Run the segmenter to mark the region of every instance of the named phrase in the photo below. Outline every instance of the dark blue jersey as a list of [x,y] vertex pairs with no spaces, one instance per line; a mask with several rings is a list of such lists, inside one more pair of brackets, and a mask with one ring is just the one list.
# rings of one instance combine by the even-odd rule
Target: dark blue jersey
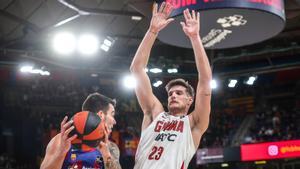
[[67,154],[64,161],[62,169],[104,169],[104,164],[102,156],[99,150],[97,149],[96,149],[89,151],[85,151],[74,149],[71,148]]

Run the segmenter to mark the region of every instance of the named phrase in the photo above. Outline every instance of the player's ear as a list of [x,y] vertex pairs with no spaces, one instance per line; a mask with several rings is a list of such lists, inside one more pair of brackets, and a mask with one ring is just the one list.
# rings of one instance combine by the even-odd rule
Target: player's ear
[[98,115],[101,117],[105,116],[104,115],[103,111],[101,110],[97,112],[97,116]]
[[192,97],[188,97],[188,100],[190,106],[193,102],[193,98]]

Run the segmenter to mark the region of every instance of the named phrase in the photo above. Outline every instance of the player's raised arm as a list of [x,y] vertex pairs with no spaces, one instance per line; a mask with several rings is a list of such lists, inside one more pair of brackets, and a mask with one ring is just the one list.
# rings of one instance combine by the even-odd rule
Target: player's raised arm
[[198,81],[195,99],[195,108],[190,117],[191,122],[191,126],[193,134],[194,140],[195,145],[198,146],[201,137],[208,127],[211,107],[210,108],[211,97],[211,93],[210,82],[212,79],[212,74],[210,65],[205,51],[201,41],[199,33],[200,29],[200,16],[199,12],[192,11],[191,14],[187,8],[184,13],[185,22],[181,23],[183,30],[190,40],[191,41],[194,52],[196,65],[198,73]]
[[72,120],[68,122],[67,121],[68,117],[65,117],[61,123],[61,132],[53,138],[51,140],[47,146],[46,153],[45,157],[40,167],[40,169],[61,169],[66,155],[69,150],[71,146],[71,142],[75,139],[76,139],[77,135],[72,135],[74,136],[69,137],[69,133],[74,129],[74,126],[72,126],[73,121]]
[[[151,21],[150,26],[143,39],[135,55],[131,65],[130,69],[133,75],[137,81],[137,85],[135,91],[140,105],[144,113],[144,122],[142,128],[147,127],[151,123],[152,119],[156,117],[159,113],[163,111],[163,106],[153,94],[150,80],[144,69],[146,68],[149,58],[151,49],[160,30],[167,26],[173,19],[168,17],[173,9],[171,4],[163,2],[159,9],[157,4],[155,2],[153,9],[152,17]],[[148,121],[145,117],[148,116]]]

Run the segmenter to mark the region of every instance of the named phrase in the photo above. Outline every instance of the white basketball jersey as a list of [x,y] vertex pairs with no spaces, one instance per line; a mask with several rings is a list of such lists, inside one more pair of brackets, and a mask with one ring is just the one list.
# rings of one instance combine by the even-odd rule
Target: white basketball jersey
[[135,159],[135,165],[134,169],[186,169],[188,165],[196,150],[194,144],[189,121],[189,117],[187,116],[178,117],[170,115],[164,111],[158,115],[147,128],[142,131],[140,140],[136,154]]

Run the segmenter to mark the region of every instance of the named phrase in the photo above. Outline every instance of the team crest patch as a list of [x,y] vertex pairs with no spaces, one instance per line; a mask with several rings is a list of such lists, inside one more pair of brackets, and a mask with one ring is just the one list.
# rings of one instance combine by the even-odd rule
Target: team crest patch
[[71,160],[74,161],[76,160],[76,154],[71,154]]

